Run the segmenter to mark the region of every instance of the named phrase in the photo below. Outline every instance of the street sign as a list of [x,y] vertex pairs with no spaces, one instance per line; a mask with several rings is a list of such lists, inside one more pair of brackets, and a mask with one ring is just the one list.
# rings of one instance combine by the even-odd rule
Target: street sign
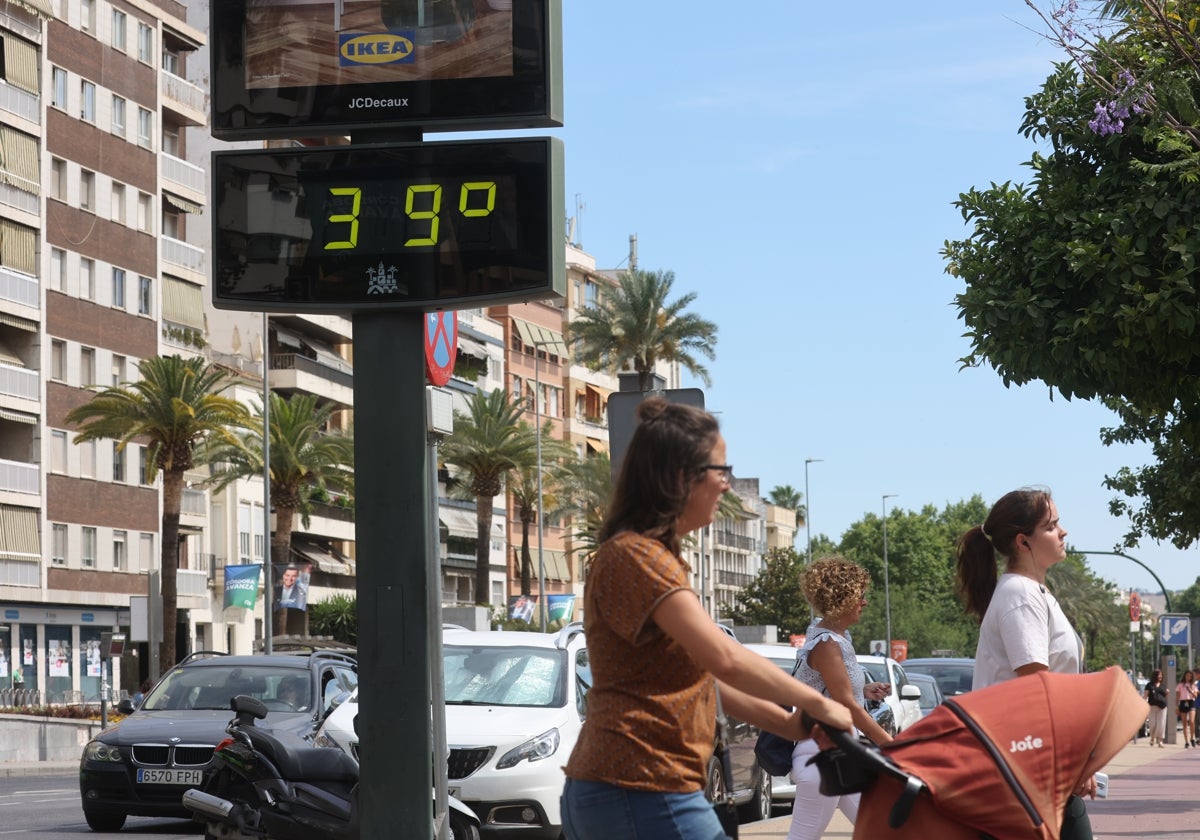
[[1129,601],[1130,621],[1135,622],[1140,620],[1142,604],[1140,596],[1137,592],[1131,590]]
[[562,141],[557,138],[528,137],[490,140],[226,151],[212,154],[214,271],[213,303],[216,308],[289,313],[448,309],[541,299],[565,294],[565,202]]
[[458,333],[456,312],[451,310],[427,313],[425,323],[425,350],[426,370],[430,383],[439,387],[446,385],[450,380],[455,365]]
[[1170,613],[1161,615],[1159,621],[1159,644],[1166,646],[1190,646],[1190,617],[1185,614]]

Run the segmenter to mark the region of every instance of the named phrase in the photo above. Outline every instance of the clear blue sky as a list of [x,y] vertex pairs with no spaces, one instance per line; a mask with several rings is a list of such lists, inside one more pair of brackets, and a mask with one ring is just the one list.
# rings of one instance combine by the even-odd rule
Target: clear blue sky
[[[639,268],[674,270],[677,294],[698,293],[692,311],[719,323],[719,342],[705,401],[720,415],[737,475],[759,478],[764,494],[779,483],[804,489],[806,457],[824,459],[808,468],[813,532],[836,537],[894,492],[888,508],[920,509],[982,494],[989,504],[1008,490],[1031,483],[1051,487],[1075,548],[1111,551],[1125,527],[1108,513],[1104,475],[1146,461],[1145,450],[1106,449],[1097,434],[1113,418],[1100,406],[1051,398],[1043,386],[1006,390],[991,369],[960,371],[957,361],[969,349],[951,302],[961,285],[943,272],[942,243],[967,231],[952,203],[962,190],[1026,177],[1032,145],[1017,133],[1025,96],[1036,91],[1061,55],[1038,35],[1039,23],[1021,0],[840,4],[769,0],[757,3],[564,0],[565,128],[553,132],[566,142],[568,216],[582,203],[577,238],[602,268],[625,267],[630,233],[639,236]],[[1185,588],[1197,579],[1197,553],[1146,542],[1128,552],[1153,568],[1169,588]],[[1089,557],[1091,568],[1119,585],[1157,589],[1147,572],[1121,558]]]

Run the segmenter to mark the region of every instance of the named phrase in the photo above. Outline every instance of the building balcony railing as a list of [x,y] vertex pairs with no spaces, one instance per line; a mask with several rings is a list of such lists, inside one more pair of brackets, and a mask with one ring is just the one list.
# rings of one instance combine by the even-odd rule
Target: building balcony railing
[[285,354],[273,353],[270,357],[270,365],[272,370],[293,370],[318,376],[345,387],[353,387],[353,367],[347,363],[328,363],[299,354],[289,353]]
[[0,265],[0,298],[33,308],[39,308],[39,282],[37,277],[20,272]]
[[0,394],[36,401],[39,399],[39,389],[40,375],[37,371],[0,362]]
[[0,109],[36,124],[40,124],[40,98],[23,90],[10,85],[0,85]]
[[36,216],[40,210],[39,185],[6,171],[4,183],[0,184],[0,204]]
[[177,591],[179,596],[207,596],[209,589],[209,572],[186,569],[178,569],[177,574]]
[[40,468],[38,464],[5,460],[0,460],[0,490],[35,495],[40,494]]
[[311,515],[317,517],[322,517],[343,522],[355,522],[354,508],[333,503],[321,502],[315,501],[311,503]]
[[163,235],[160,239],[162,246],[162,260],[166,263],[183,268],[189,271],[198,273],[203,272],[205,250],[183,241]]
[[207,516],[207,497],[205,491],[189,488],[184,488],[182,493],[181,504],[181,513],[194,516]]
[[161,175],[165,186],[180,188],[186,197],[196,198],[203,200],[205,193],[205,174],[203,168],[169,154],[163,153],[159,155]]
[[714,531],[714,542],[716,545],[749,551],[754,551],[757,547],[757,541],[753,538],[727,531],[718,529]]
[[160,77],[160,90],[164,100],[163,105],[195,125],[200,126],[205,124],[207,108],[205,93],[203,89],[182,78],[168,72],[163,72]]
[[722,585],[743,588],[747,587],[753,580],[753,576],[747,574],[728,571],[717,571],[717,583]]

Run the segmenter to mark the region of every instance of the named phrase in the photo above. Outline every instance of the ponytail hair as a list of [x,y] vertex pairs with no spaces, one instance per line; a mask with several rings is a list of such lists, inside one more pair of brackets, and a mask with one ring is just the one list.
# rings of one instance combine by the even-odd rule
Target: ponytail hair
[[960,537],[956,548],[957,568],[956,587],[964,605],[965,612],[981,622],[992,597],[998,578],[997,554],[1005,558],[1007,568],[1015,558],[1014,544],[1018,535],[1030,535],[1047,515],[1052,500],[1049,490],[1042,488],[1024,488],[1007,493],[995,503],[984,523],[971,528]]

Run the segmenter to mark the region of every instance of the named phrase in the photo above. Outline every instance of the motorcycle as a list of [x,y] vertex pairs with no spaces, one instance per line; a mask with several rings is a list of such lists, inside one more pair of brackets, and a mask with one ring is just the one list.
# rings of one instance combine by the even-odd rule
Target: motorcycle
[[[193,818],[205,824],[205,840],[359,840],[358,807],[359,764],[342,750],[315,747],[291,733],[269,731],[254,724],[267,716],[267,706],[255,698],[240,694],[230,702],[235,715],[225,729],[229,736],[216,747],[215,755],[219,766],[203,790],[193,789],[184,792],[182,803],[193,814]],[[479,821],[473,811],[451,797],[447,814],[451,840],[479,840]]]

